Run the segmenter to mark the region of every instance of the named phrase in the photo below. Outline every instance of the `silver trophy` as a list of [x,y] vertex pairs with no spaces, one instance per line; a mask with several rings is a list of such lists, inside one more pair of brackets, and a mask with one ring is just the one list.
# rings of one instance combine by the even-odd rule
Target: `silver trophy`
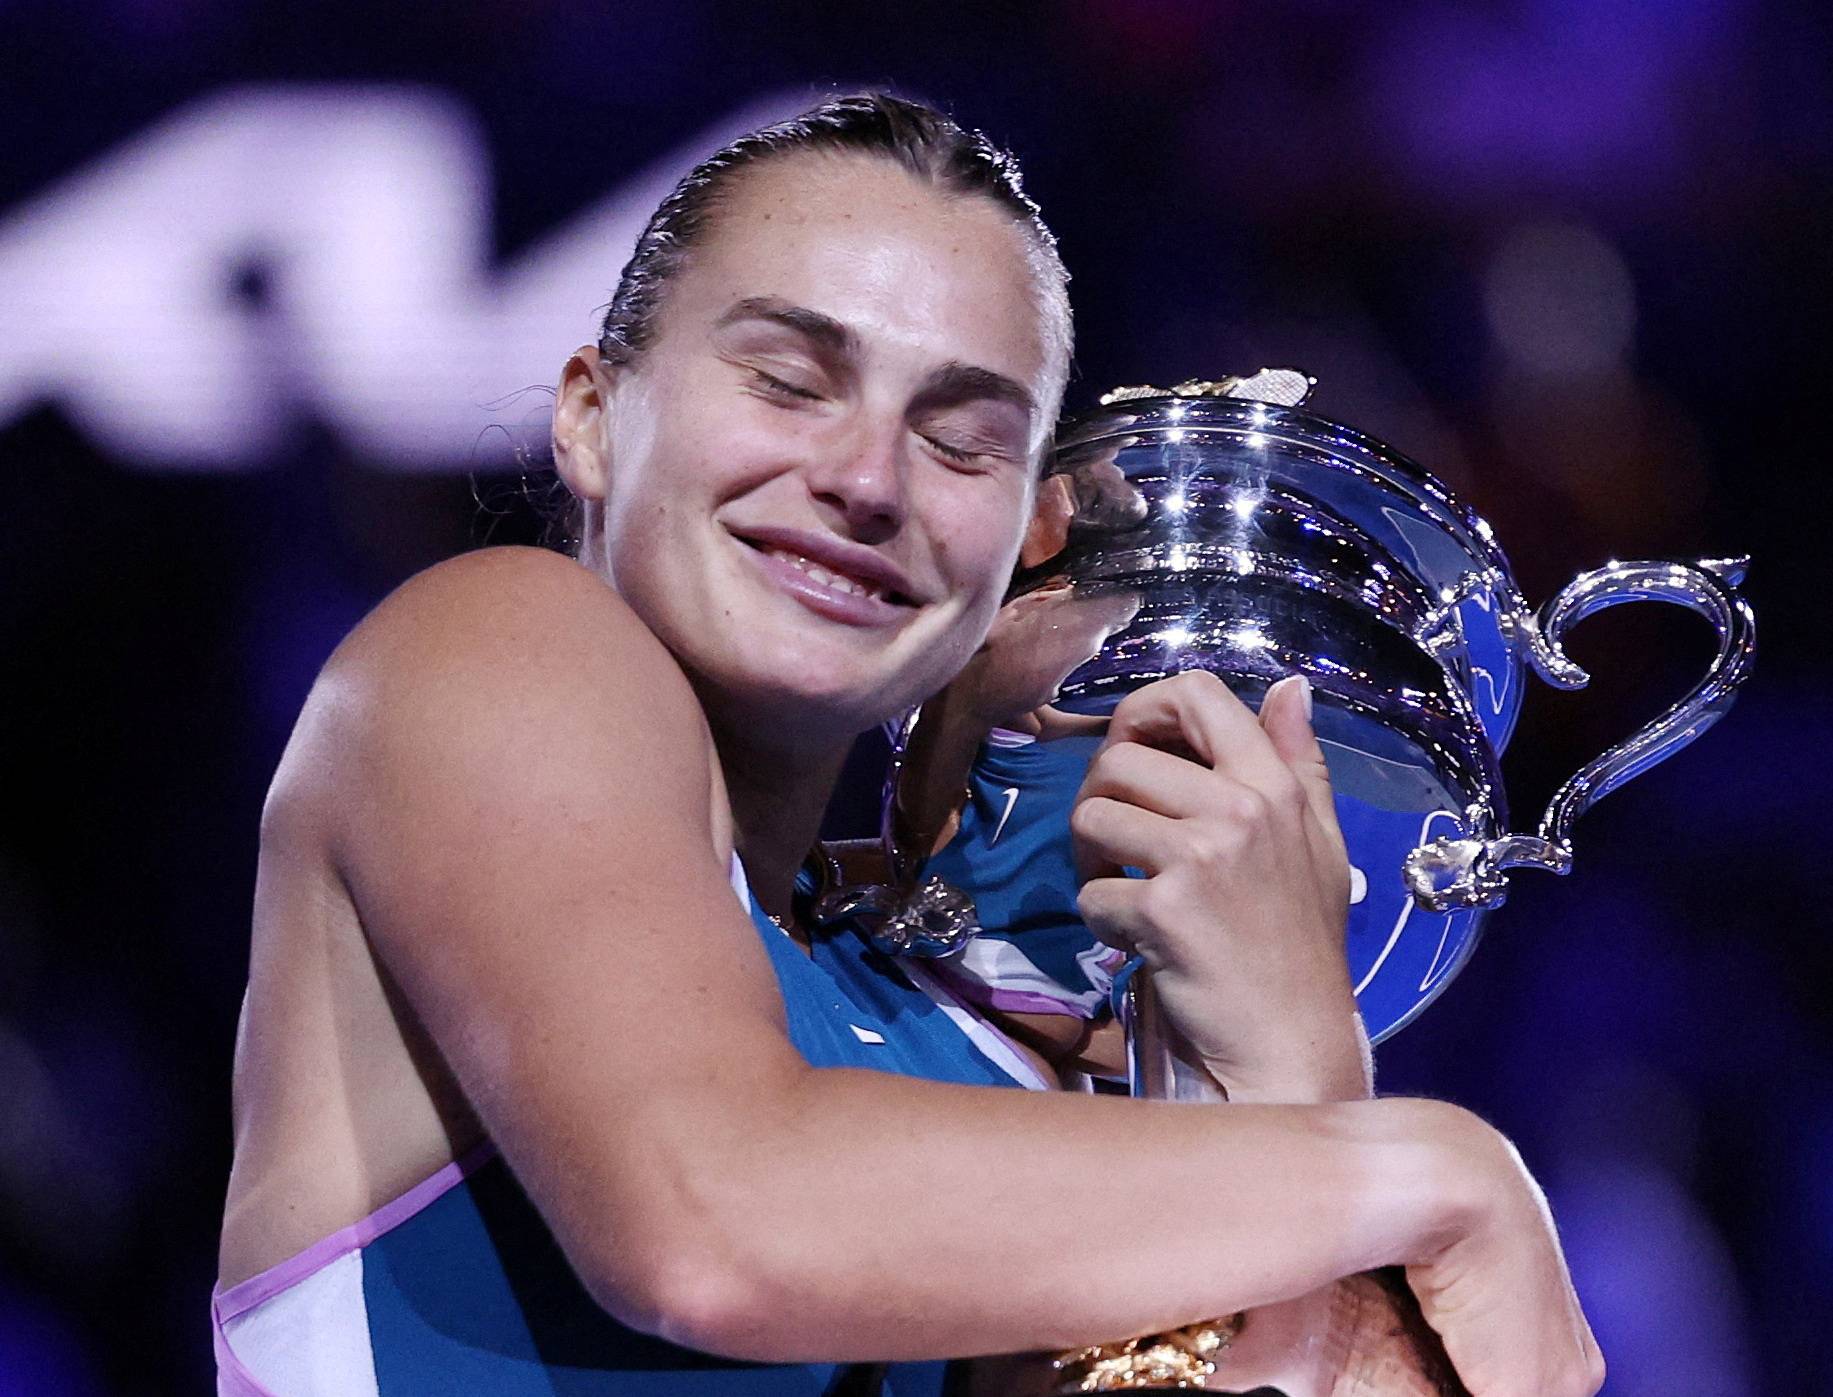
[[[1108,608],[1125,623],[1090,633],[1048,705],[1065,723],[1099,721],[1131,690],[1186,669],[1210,669],[1253,706],[1279,678],[1307,675],[1353,873],[1346,948],[1358,1005],[1376,1043],[1418,1016],[1466,964],[1486,913],[1504,901],[1511,869],[1571,870],[1573,823],[1597,800],[1693,741],[1727,710],[1754,661],[1754,617],[1739,590],[1747,560],[1612,562],[1576,577],[1537,613],[1526,603],[1489,525],[1420,466],[1365,433],[1300,410],[1312,380],[1293,370],[1264,370],[1248,379],[1116,390],[1093,412],[1063,425],[1051,475],[1068,477],[1076,506],[1060,549],[1015,578],[1008,606],[1043,588]],[[1567,630],[1596,611],[1631,601],[1663,601],[1696,610],[1713,627],[1718,649],[1703,679],[1679,701],[1564,782],[1531,833],[1511,827],[1498,762],[1513,730],[1530,673],[1559,689],[1580,689],[1589,677],[1560,647]],[[1027,933],[1012,906],[1032,916],[1054,882],[1060,935],[1074,914],[1067,808],[1094,740],[1038,743],[1025,757],[1058,807],[1032,816],[1030,864],[988,878],[988,845],[1011,832],[975,824],[971,807],[946,841],[913,848],[897,819],[909,746],[899,742],[885,804],[890,885],[839,894],[832,910],[870,913],[885,950],[967,964],[978,941],[1002,938],[1022,951]],[[1207,1386],[1240,1319],[1066,1357],[1066,1391]],[[1182,1058],[1141,974],[1127,987],[1133,1093],[1158,1098],[1216,1100],[1208,1073]]]
[[[1315,687],[1315,715],[1355,876],[1346,947],[1360,1008],[1375,1042],[1412,1020],[1467,962],[1485,913],[1505,900],[1509,869],[1571,870],[1573,824],[1597,800],[1692,742],[1724,713],[1753,668],[1755,619],[1739,590],[1747,560],[1612,562],[1576,577],[1537,613],[1527,605],[1489,525],[1420,466],[1367,435],[1288,405],[1238,397],[1239,382],[1119,391],[1061,433],[1056,469],[1073,472],[1108,462],[1144,502],[1140,518],[1125,528],[1072,529],[1066,550],[1043,569],[1092,594],[1121,589],[1140,598],[1133,620],[1063,682],[1054,703],[1068,712],[1107,713],[1124,693],[1182,669],[1211,669],[1252,704],[1279,678],[1303,672]],[[1704,677],[1680,700],[1564,782],[1531,833],[1511,829],[1498,762],[1514,728],[1530,673],[1561,690],[1584,687],[1589,677],[1560,647],[1567,630],[1596,611],[1632,601],[1663,601],[1696,610],[1713,627],[1718,649]],[[1289,387],[1298,374],[1265,371],[1256,378]]]
[[[1074,481],[1075,507],[1063,547],[1014,579],[1009,607],[1048,587],[1088,603],[1126,597],[1126,624],[1100,633],[1055,690],[1053,710],[1096,719],[1136,687],[1190,668],[1213,670],[1252,705],[1280,678],[1303,672],[1315,686],[1314,724],[1327,758],[1354,872],[1346,946],[1361,1013],[1376,1043],[1404,1026],[1448,985],[1472,951],[1485,913],[1505,900],[1510,869],[1571,870],[1573,824],[1597,800],[1693,741],[1726,711],[1753,668],[1755,620],[1740,590],[1747,559],[1612,562],[1576,577],[1537,613],[1527,605],[1489,525],[1420,466],[1364,433],[1299,410],[1312,381],[1294,370],[1265,370],[1247,379],[1115,390],[1096,411],[1064,424],[1051,474]],[[1712,626],[1718,649],[1704,677],[1684,697],[1564,782],[1531,833],[1511,829],[1499,766],[1531,673],[1559,689],[1583,688],[1589,677],[1560,647],[1567,630],[1596,611],[1632,601],[1663,601],[1696,610]],[[877,915],[882,946],[895,954],[954,957],[978,934],[993,930],[966,828],[949,849],[914,849],[896,830],[897,786],[917,714],[898,737],[887,791],[885,837],[894,886],[849,890],[844,906]],[[1061,762],[1090,753],[1086,743],[1063,743]]]

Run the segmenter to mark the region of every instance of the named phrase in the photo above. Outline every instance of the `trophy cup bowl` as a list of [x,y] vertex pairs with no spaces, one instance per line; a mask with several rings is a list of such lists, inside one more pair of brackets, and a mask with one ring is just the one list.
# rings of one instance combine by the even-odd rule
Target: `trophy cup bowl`
[[[1061,684],[1053,706],[1075,714],[1106,714],[1132,689],[1186,669],[1210,669],[1255,707],[1271,683],[1300,672],[1314,685],[1314,724],[1328,764],[1354,875],[1346,943],[1353,983],[1370,1038],[1377,1043],[1411,1021],[1448,985],[1471,954],[1485,913],[1505,899],[1510,868],[1571,869],[1571,825],[1594,801],[1693,741],[1724,713],[1752,668],[1755,620],[1739,591],[1745,560],[1613,562],[1574,578],[1538,615],[1529,609],[1489,525],[1421,467],[1372,437],[1291,406],[1195,391],[1221,385],[1190,385],[1179,391],[1124,389],[1062,430],[1053,471],[1117,473],[1139,497],[1128,520],[1073,524],[1065,550],[1015,583],[1014,596],[1048,580],[1090,595],[1122,591],[1138,599],[1133,618]],[[1581,688],[1589,678],[1560,648],[1567,629],[1607,606],[1647,599],[1690,607],[1713,625],[1719,647],[1706,675],[1686,696],[1562,784],[1533,833],[1512,832],[1498,761],[1512,734],[1530,673],[1561,689]]]

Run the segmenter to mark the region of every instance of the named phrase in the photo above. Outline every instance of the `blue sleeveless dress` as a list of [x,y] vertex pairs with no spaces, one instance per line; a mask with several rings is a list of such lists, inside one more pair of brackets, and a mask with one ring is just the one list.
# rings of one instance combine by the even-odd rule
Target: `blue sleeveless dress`
[[[995,728],[975,755],[957,832],[922,868],[971,896],[983,931],[960,953],[937,965],[937,973],[962,1000],[994,1010],[1098,1019],[1123,1002],[1120,989],[1139,961],[1101,943],[1081,921],[1076,903],[1081,881],[1075,866],[1069,815],[1100,738],[1076,735],[1043,742]],[[1337,821],[1354,863],[1344,945],[1358,1006],[1370,1036],[1377,1043],[1415,1017],[1462,966],[1474,946],[1475,914],[1465,910],[1433,915],[1416,907],[1399,872],[1410,850],[1456,828],[1452,815],[1432,805],[1422,810],[1402,767],[1390,786],[1364,772],[1355,793],[1339,787],[1333,796]]]
[[[490,1397],[600,1397],[604,1394],[816,1397],[852,1389],[847,1369],[832,1364],[764,1365],[719,1358],[666,1343],[617,1323],[591,1300],[501,1157],[486,1143],[371,1216],[272,1269],[212,1297],[220,1397],[398,1397],[457,1392]],[[1014,1047],[919,967],[904,970],[843,927],[816,939],[812,959],[752,904],[751,918],[771,957],[785,1003],[791,1040],[812,1066],[869,1069],[965,1084],[1047,1086]],[[945,1363],[891,1364],[882,1391],[895,1397],[939,1397]]]
[[1090,735],[1065,736],[1046,742],[995,728],[976,753],[956,834],[923,864],[922,874],[937,876],[972,897],[982,932],[960,953],[936,964],[939,976],[964,1000],[993,1010],[1098,1019],[1108,1012],[1113,985],[1127,959],[1125,953],[1099,942],[1082,922],[1075,903],[1082,881],[1075,866],[1069,820],[1075,797],[1102,738]]

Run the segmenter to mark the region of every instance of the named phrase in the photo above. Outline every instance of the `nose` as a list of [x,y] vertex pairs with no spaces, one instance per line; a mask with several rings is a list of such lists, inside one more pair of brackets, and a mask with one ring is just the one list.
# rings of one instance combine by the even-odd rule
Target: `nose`
[[869,544],[882,543],[897,533],[906,517],[906,460],[903,423],[859,424],[818,453],[804,474],[811,493],[833,527],[856,541]]

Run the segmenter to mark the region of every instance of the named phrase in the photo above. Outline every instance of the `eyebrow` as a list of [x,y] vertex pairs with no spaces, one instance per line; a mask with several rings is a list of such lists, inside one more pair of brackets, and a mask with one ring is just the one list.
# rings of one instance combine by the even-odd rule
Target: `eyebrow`
[[1036,405],[1032,393],[1016,380],[992,370],[951,360],[928,375],[918,395],[919,401],[929,405],[949,405],[976,400],[992,400],[1006,403],[1018,409],[1029,419],[1035,415]]
[[841,322],[815,310],[793,304],[773,295],[743,298],[726,310],[715,323],[716,329],[749,320],[760,320],[781,325],[798,333],[835,356],[854,357],[860,348],[856,333]]
[[[818,311],[772,296],[756,296],[739,299],[716,319],[716,329],[751,320],[759,320],[783,326],[799,334],[838,359],[857,359],[861,348],[858,334],[844,323]],[[1017,380],[993,370],[952,360],[928,374],[918,392],[918,401],[929,406],[950,405],[977,400],[999,401],[1015,407],[1029,419],[1036,416],[1036,402],[1031,392]]]

